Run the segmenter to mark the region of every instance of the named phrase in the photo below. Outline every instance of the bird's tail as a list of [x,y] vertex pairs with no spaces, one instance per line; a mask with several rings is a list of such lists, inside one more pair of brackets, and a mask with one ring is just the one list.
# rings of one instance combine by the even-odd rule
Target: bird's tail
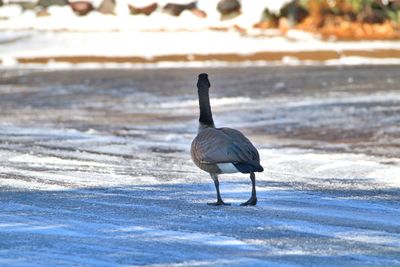
[[241,163],[234,163],[234,166],[242,173],[262,172],[264,171],[263,167],[258,163],[259,164]]

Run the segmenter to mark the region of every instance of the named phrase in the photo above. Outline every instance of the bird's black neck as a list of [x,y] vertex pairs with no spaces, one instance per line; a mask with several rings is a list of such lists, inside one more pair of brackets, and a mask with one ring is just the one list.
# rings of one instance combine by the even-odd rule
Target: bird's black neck
[[209,90],[207,89],[201,88],[200,90],[200,87],[198,91],[199,99],[200,112],[199,121],[199,130],[206,128],[213,128],[215,127],[214,122],[212,117],[212,113],[209,98]]

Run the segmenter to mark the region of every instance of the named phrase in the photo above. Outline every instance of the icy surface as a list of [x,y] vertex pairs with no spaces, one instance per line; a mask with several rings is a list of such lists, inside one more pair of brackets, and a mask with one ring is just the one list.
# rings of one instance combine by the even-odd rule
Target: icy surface
[[198,111],[195,84],[196,76],[205,69],[36,71],[20,70],[2,70],[0,81],[0,220],[0,266],[122,266],[141,265],[164,266],[350,266],[400,266],[400,150],[400,115],[399,66],[366,67],[319,67],[210,69],[212,104],[217,125],[235,127],[246,133],[259,149],[265,172],[257,175],[258,205],[254,207],[239,207],[250,196],[250,179],[244,175],[225,175],[220,178],[222,197],[232,206],[212,207],[205,204],[215,199],[215,192],[210,178],[194,166],[190,159],[189,146],[196,133]]

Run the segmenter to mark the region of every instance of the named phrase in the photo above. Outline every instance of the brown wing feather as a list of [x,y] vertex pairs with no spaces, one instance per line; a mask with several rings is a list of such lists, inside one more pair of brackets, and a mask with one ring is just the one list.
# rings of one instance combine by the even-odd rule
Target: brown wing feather
[[203,163],[225,163],[230,162],[234,163],[259,162],[259,155],[256,149],[246,137],[240,132],[236,130],[228,128],[209,128],[201,131],[192,143],[192,155],[199,161]]

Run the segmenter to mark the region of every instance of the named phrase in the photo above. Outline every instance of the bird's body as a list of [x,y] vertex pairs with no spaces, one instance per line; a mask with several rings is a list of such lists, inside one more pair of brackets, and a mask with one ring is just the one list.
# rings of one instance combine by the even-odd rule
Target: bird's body
[[221,174],[241,172],[242,173],[250,173],[250,177],[253,185],[252,195],[250,199],[241,205],[256,205],[257,201],[255,187],[255,177],[254,172],[262,172],[263,168],[260,164],[260,160],[258,151],[248,139],[240,131],[229,128],[215,128],[212,116],[208,93],[210,85],[207,74],[200,74],[197,85],[198,89],[200,109],[199,128],[198,134],[193,141],[191,147],[191,154],[193,162],[202,170],[208,172],[214,181],[217,192],[217,202],[211,204],[220,205],[225,204],[220,197],[218,175]]
[[257,150],[251,143],[240,131],[229,128],[207,128],[200,131],[192,143],[191,154],[193,161],[199,168],[207,172],[218,174],[242,172],[243,173],[248,173],[262,170],[259,161],[259,155]]

